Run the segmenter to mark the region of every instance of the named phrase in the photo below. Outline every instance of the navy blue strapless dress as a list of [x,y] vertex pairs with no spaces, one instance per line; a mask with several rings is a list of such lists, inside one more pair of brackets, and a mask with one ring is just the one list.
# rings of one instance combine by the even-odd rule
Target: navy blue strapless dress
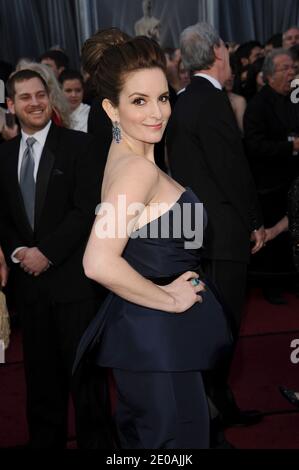
[[[213,368],[218,359],[230,349],[232,342],[231,334],[222,306],[213,289],[207,286],[207,290],[202,294],[203,304],[198,303],[182,314],[168,313],[134,304],[112,293],[108,296],[82,338],[77,351],[74,369],[87,354],[100,366],[136,372],[170,372],[199,371]],[[200,249],[185,249],[186,240],[183,229],[180,238],[175,237],[172,231],[175,208],[188,202],[194,217],[196,204],[200,202],[194,193],[188,188],[169,211],[139,230],[139,237],[130,238],[123,255],[129,264],[142,275],[158,284],[160,279],[174,279],[186,271],[197,271],[200,265]],[[168,238],[160,236],[153,238],[147,236],[147,232],[160,234],[165,217],[169,217],[170,234]],[[183,217],[180,222],[184,228]]]

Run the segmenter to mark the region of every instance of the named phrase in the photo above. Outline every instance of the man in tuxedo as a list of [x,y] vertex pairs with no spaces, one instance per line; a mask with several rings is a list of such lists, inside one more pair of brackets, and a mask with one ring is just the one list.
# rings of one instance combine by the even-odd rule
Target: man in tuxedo
[[[236,332],[240,328],[242,307],[245,293],[247,265],[250,253],[250,238],[254,243],[253,254],[263,247],[264,232],[255,188],[243,150],[238,128],[229,100],[222,87],[230,75],[229,54],[218,34],[209,24],[200,23],[183,30],[181,37],[181,52],[184,65],[192,74],[191,83],[178,99],[168,127],[167,144],[170,167],[173,177],[183,185],[191,187],[203,203],[207,211],[209,221],[205,236],[203,255],[206,274],[214,281],[231,315]],[[257,421],[257,416],[239,410],[226,383],[231,359],[210,377],[208,389],[210,397],[222,415],[224,424],[250,424]]]
[[69,391],[72,395],[75,415],[78,448],[109,448],[110,444],[105,380],[95,375],[91,365],[82,367],[73,378],[71,372],[78,341],[99,307],[99,293],[97,285],[89,281],[83,272],[82,261],[85,246],[93,221],[96,206],[100,196],[100,186],[103,169],[92,137],[82,133],[56,127],[51,121],[52,110],[47,85],[35,71],[24,70],[14,74],[7,83],[9,111],[17,115],[21,128],[21,135],[1,146],[0,169],[0,219],[2,248],[11,267],[11,277],[21,319],[23,338],[24,363],[27,391],[27,415],[31,448],[65,448],[67,437],[67,419]]

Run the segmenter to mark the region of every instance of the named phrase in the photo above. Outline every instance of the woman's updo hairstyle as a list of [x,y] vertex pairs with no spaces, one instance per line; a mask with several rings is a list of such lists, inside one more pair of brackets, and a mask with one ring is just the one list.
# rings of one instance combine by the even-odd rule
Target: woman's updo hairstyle
[[81,54],[81,63],[83,71],[88,73],[92,79],[97,68],[98,62],[103,53],[103,51],[107,46],[107,44],[115,44],[113,45],[121,44],[126,41],[130,39],[130,36],[118,29],[113,27],[108,29],[102,30],[97,31],[96,33],[86,40],[82,47]]
[[[143,69],[160,68],[166,75],[166,61],[164,53],[158,44],[153,40],[143,36],[127,39],[126,35],[121,36],[116,28],[112,28],[98,33],[98,60],[97,65],[93,79],[96,87],[97,93],[101,98],[107,98],[116,107],[119,103],[119,96],[124,84],[125,76],[131,72]],[[102,32],[102,41],[100,36]]]

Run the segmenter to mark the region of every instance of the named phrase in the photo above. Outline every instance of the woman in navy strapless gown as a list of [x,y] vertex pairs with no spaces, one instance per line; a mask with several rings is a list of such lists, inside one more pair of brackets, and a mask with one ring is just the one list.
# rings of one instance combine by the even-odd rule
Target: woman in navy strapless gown
[[200,268],[199,248],[205,219],[200,203],[192,190],[183,188],[161,171],[154,163],[154,146],[162,137],[170,112],[164,54],[156,43],[146,38],[136,38],[116,44],[112,31],[108,42],[105,31],[98,66],[100,94],[105,97],[102,104],[114,126],[112,142],[106,166],[102,189],[102,202],[86,250],[83,263],[86,275],[107,287],[111,292],[80,342],[74,367],[87,355],[100,366],[112,368],[117,390],[116,425],[121,445],[123,449],[150,449],[209,448],[209,413],[200,371],[212,367],[230,345],[231,339],[222,307],[210,287],[199,278]]

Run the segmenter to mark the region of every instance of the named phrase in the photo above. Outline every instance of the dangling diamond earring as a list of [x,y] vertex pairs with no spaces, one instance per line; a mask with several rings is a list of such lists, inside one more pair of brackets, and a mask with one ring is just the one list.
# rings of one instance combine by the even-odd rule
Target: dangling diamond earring
[[113,124],[112,131],[113,140],[118,144],[120,143],[122,137],[121,136],[121,130],[117,121],[116,120]]

